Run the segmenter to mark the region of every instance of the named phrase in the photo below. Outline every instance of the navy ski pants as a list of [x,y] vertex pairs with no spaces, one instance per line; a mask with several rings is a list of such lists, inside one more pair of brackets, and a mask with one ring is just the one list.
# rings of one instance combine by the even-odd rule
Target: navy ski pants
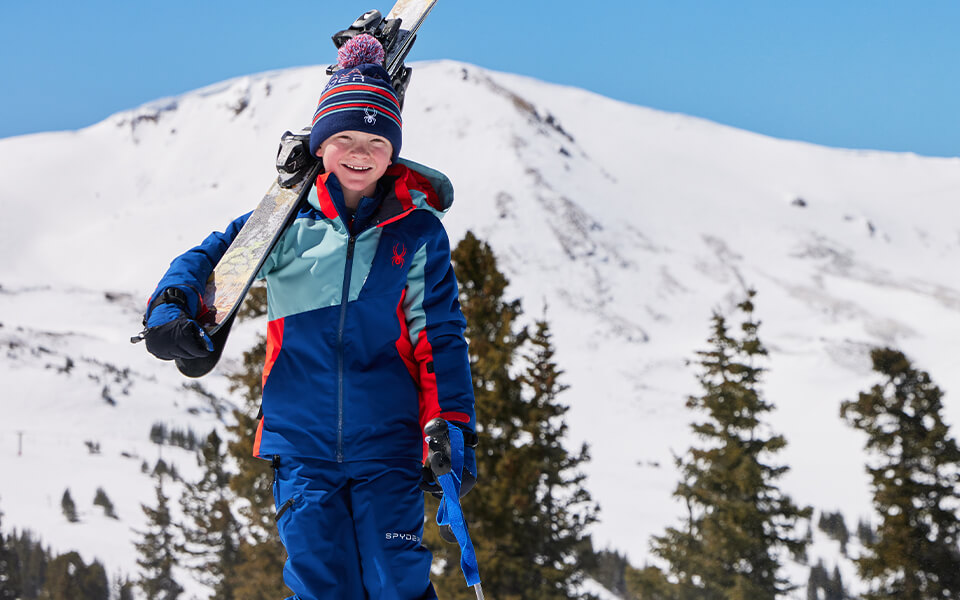
[[274,495],[277,506],[279,533],[288,555],[284,570],[284,582],[296,594],[286,600],[429,600],[438,598],[429,579],[432,554],[421,542],[424,528],[424,493],[419,489],[420,466],[416,460],[391,460],[341,463],[301,458],[276,457],[274,461],[275,476]]

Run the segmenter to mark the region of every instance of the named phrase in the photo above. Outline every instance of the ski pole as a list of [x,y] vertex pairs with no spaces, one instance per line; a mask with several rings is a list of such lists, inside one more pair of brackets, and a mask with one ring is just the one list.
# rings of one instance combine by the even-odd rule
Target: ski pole
[[481,584],[479,582],[473,586],[476,593],[477,597],[478,600],[484,600],[484,597]]

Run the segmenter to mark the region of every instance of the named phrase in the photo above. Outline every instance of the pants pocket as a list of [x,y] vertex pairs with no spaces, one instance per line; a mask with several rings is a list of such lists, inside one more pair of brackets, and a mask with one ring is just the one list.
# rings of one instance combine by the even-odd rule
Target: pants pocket
[[276,513],[275,518],[276,521],[279,521],[284,514],[291,508],[296,504],[296,497],[289,499],[280,506]]
[[[281,466],[282,460],[280,456],[276,455],[272,458],[273,476],[273,494],[275,502],[275,521],[279,522],[282,516],[290,510],[296,507],[302,498],[302,495],[292,493],[292,490],[283,490],[283,488],[288,486],[282,486]],[[288,495],[288,497],[283,496]]]

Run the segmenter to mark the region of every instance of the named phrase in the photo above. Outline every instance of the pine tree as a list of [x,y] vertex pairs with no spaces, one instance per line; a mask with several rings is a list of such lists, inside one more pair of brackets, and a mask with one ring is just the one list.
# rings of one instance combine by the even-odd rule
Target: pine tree
[[702,395],[688,398],[687,407],[706,415],[706,420],[692,425],[692,429],[704,445],[690,448],[687,455],[676,460],[682,476],[674,495],[686,504],[688,515],[685,523],[653,539],[653,552],[669,563],[669,572],[676,583],[658,591],[666,597],[711,600],[771,600],[793,588],[780,573],[785,549],[796,555],[803,552],[806,541],[793,535],[799,519],[808,518],[811,510],[798,508],[774,483],[787,472],[787,467],[765,463],[787,445],[783,437],[772,433],[761,418],[775,407],[764,398],[759,386],[764,369],[756,364],[767,354],[758,336],[759,323],[753,319],[753,291],[738,307],[745,315],[739,339],[730,336],[726,318],[715,312],[709,350],[698,352]]
[[[239,562],[232,576],[235,600],[273,600],[290,595],[282,579],[285,551],[279,537],[275,521],[275,507],[272,489],[274,475],[270,462],[252,456],[252,448],[258,424],[257,413],[260,405],[262,392],[262,373],[266,352],[266,339],[261,335],[255,345],[243,355],[243,370],[231,376],[231,392],[240,392],[245,400],[244,409],[233,411],[234,425],[228,428],[228,453],[238,467],[238,472],[230,480],[230,490],[239,498],[247,501],[239,510],[244,534],[238,549]],[[253,288],[241,308],[240,318],[254,318],[266,314],[266,291],[262,285]]]
[[157,478],[171,474],[171,469],[164,460],[160,457],[155,465],[151,473],[151,476]]
[[[466,320],[480,443],[477,456],[478,492],[465,496],[462,502],[475,546],[486,593],[501,600],[534,600],[577,597],[577,586],[583,577],[580,559],[592,550],[584,529],[595,520],[596,511],[577,468],[589,458],[585,447],[575,454],[568,453],[561,444],[567,428],[562,419],[567,409],[556,401],[563,390],[547,323],[538,323],[536,335],[530,340],[525,330],[516,325],[522,309],[518,300],[506,301],[504,295],[508,282],[498,268],[491,248],[469,232],[452,254],[460,289],[460,300]],[[434,583],[441,598],[471,598],[460,573],[458,549],[440,542],[435,524],[427,527],[425,541],[436,554]],[[512,374],[527,340],[531,351],[521,375]],[[427,506],[428,521],[436,514],[437,502],[429,496]]]
[[825,589],[828,584],[828,575],[821,559],[814,567],[811,567],[807,585],[807,600],[821,600],[821,591]]
[[627,578],[627,573],[630,568],[630,564],[625,555],[615,550],[603,550],[596,552],[588,572],[593,579],[616,596],[624,599],[628,595]]
[[114,582],[114,597],[118,600],[134,600],[134,591],[135,583],[131,581],[128,578],[117,576]]
[[105,570],[99,562],[95,561],[87,566],[77,552],[71,552],[57,557],[50,562],[47,569],[47,577],[39,598],[43,600],[109,600],[109,585]]
[[29,531],[24,531],[20,533],[14,532],[8,540],[18,558],[20,563],[21,600],[36,600],[39,596],[45,582],[47,567],[51,559],[49,550],[43,547],[39,540],[34,539],[33,534]]
[[525,391],[523,422],[530,441],[514,450],[527,469],[533,469],[537,477],[529,489],[535,509],[525,523],[526,531],[539,545],[535,550],[535,562],[544,566],[539,577],[558,592],[544,597],[555,598],[579,597],[578,590],[584,579],[582,566],[593,553],[592,544],[586,533],[587,528],[597,520],[598,509],[585,485],[586,476],[579,470],[590,458],[587,444],[583,444],[575,454],[562,445],[568,429],[564,419],[569,407],[558,402],[558,396],[568,387],[559,382],[563,373],[554,360],[555,350],[547,321],[543,319],[535,324],[536,330],[529,343],[532,351],[525,358],[527,367],[520,377]]
[[155,508],[141,505],[148,521],[148,531],[141,533],[143,539],[135,545],[140,556],[136,561],[142,570],[139,585],[148,600],[176,600],[184,590],[175,579],[173,571],[178,562],[177,557],[177,542],[175,538],[175,528],[169,508],[169,499],[165,494],[163,488],[164,475],[159,473],[155,490],[157,504]]
[[858,538],[862,546],[869,546],[876,543],[876,536],[873,528],[869,521],[861,518],[858,522],[857,533]]
[[640,569],[627,567],[625,575],[628,594],[627,598],[635,598],[641,600],[688,600],[688,597],[679,597],[675,595],[676,587],[671,584],[660,569],[651,565],[647,565]]
[[239,560],[238,549],[241,536],[240,526],[231,509],[232,495],[227,493],[230,477],[225,468],[225,455],[222,450],[222,442],[217,432],[212,431],[201,450],[200,461],[203,471],[202,480],[187,486],[185,493],[181,496],[181,504],[185,518],[183,529],[188,553],[196,559],[189,565],[198,580],[212,589],[214,593],[210,600],[235,600],[236,569]]
[[98,488],[96,492],[93,504],[96,506],[100,506],[103,508],[105,516],[110,518],[117,519],[114,506],[112,502],[108,497],[102,488]]
[[168,435],[166,425],[161,422],[157,422],[152,425],[149,437],[152,442],[158,445],[162,445],[166,442]]
[[842,402],[841,414],[847,423],[867,434],[866,448],[871,458],[867,468],[880,521],[874,540],[866,545],[867,552],[857,562],[860,575],[870,582],[870,592],[864,595],[865,600],[912,600],[960,597],[960,517],[957,512],[960,501],[960,449],[943,419],[942,393],[927,373],[914,368],[902,352],[888,348],[876,348],[871,353],[873,369],[883,376],[883,382],[860,394],[858,400]]
[[61,500],[61,507],[64,515],[70,523],[77,523],[79,520],[75,503],[72,498],[68,489],[66,489]]
[[4,536],[2,529],[2,512],[0,512],[0,600],[18,600],[23,590],[21,568],[21,563],[18,555],[8,536]]
[[849,541],[849,531],[842,513],[838,512],[837,513],[823,512],[817,526],[831,538],[839,542],[841,547],[841,551],[845,556],[847,552],[847,544]]
[[835,566],[832,577],[829,578],[825,590],[825,596],[824,600],[844,600],[847,596],[843,583],[841,574],[838,566]]

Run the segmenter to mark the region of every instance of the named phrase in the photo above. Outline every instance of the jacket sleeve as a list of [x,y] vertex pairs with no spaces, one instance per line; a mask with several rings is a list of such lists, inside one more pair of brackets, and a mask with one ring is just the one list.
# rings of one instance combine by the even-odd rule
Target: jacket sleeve
[[186,294],[188,301],[188,310],[191,317],[195,318],[204,311],[202,297],[207,281],[217,263],[224,254],[252,212],[248,213],[231,222],[223,232],[213,232],[200,244],[175,258],[154,291],[148,304],[147,316],[149,319],[149,308],[151,300],[164,290],[173,287],[178,288]]
[[403,306],[414,354],[420,389],[420,428],[432,419],[438,417],[461,424],[472,431],[476,431],[474,399],[467,344],[464,335],[466,323],[460,307],[458,287],[451,261],[448,237],[438,220],[436,230],[417,251],[409,272]]

